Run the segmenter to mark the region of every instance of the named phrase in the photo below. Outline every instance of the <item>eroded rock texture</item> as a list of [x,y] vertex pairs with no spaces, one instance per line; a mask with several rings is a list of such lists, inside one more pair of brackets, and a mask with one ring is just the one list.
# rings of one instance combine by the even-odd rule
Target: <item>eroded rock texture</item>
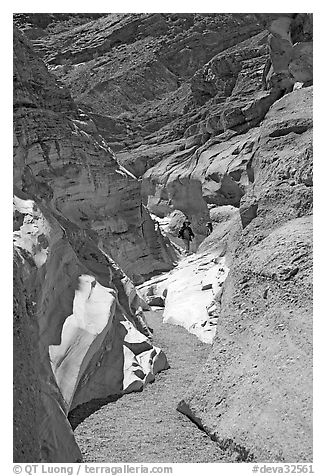
[[14,405],[13,409],[14,423],[14,432],[13,461],[18,462],[73,462],[81,460],[81,453],[75,441],[72,430],[67,420],[62,397],[52,372],[48,355],[48,348],[41,339],[40,327],[43,323],[37,316],[37,296],[40,291],[33,281],[36,277],[35,266],[30,255],[19,247],[15,247],[14,256],[14,359],[13,363],[14,393]]
[[102,249],[113,256],[115,260],[134,281],[139,282],[157,272],[171,269],[173,254],[169,254],[160,234],[155,232],[153,223],[141,202],[139,190],[140,183],[117,163],[112,152],[98,133],[94,123],[77,109],[66,88],[60,85],[48,72],[45,66],[37,57],[22,35],[17,32],[14,42],[15,49],[14,88],[14,128],[15,136],[14,149],[15,172],[14,183],[26,193],[47,203],[55,213],[64,217],[82,229],[95,231]]
[[[80,460],[81,456],[66,416],[68,412],[79,404],[95,398],[101,398],[141,389],[145,384],[154,380],[155,373],[168,367],[166,357],[161,350],[153,346],[149,338],[151,334],[139,312],[142,302],[128,278],[106,254],[100,251],[95,242],[80,229],[70,229],[67,223],[65,229],[45,207],[17,192],[14,202],[15,220],[14,244],[19,258],[19,280],[15,293],[18,308],[16,326],[21,322],[18,337],[26,339],[27,345],[31,341],[31,347],[26,347],[19,341],[16,347],[15,366],[17,373],[14,383],[18,404],[17,417],[34,425],[35,453],[39,446],[41,460],[47,462],[68,462]],[[16,461],[28,461],[25,433],[19,434],[19,426],[16,437],[23,442],[15,455]],[[31,405],[21,408],[30,393],[33,399]],[[29,313],[24,309],[24,294],[28,295]],[[34,411],[38,417],[34,419],[28,414]],[[21,375],[22,366],[29,371]],[[24,379],[28,380],[28,385],[22,388]],[[24,396],[19,399],[20,391]]]
[[[127,274],[140,283],[148,275],[171,268],[172,247],[167,248],[165,238],[156,231],[148,213],[141,203],[139,184],[133,176],[120,166],[90,120],[78,111],[67,90],[58,84],[35,54],[27,41],[19,32],[15,32],[14,45],[14,238],[17,282],[15,288],[15,400],[15,461],[73,462],[82,459],[66,415],[77,405],[93,399],[142,389],[143,385],[154,380],[154,374],[168,367],[164,353],[152,345],[149,332],[141,312],[142,302]],[[34,437],[29,440],[29,430]]]
[[[179,405],[179,410],[187,414],[224,448],[229,449],[237,460],[304,461],[312,461],[312,181],[312,88],[308,87],[286,95],[272,106],[262,124],[259,145],[252,165],[255,172],[255,180],[241,204],[240,210],[244,229],[238,233],[238,241],[234,248],[230,272],[223,289],[219,322],[212,351],[201,375],[192,390]],[[251,210],[255,203],[255,213]]]
[[[270,32],[266,30],[218,54],[194,74],[191,80],[191,98],[188,104],[190,110],[201,105],[202,117],[197,112],[197,120],[184,131],[184,140],[183,149],[170,154],[145,172],[143,179],[142,193],[147,199],[149,209],[158,215],[167,214],[175,209],[179,209],[191,218],[198,237],[204,234],[204,225],[209,216],[209,206],[216,205],[221,206],[230,205],[239,207],[241,199],[255,179],[255,173],[252,165],[260,138],[260,130],[258,126],[273,103],[295,87],[309,86],[312,82],[312,41],[312,28],[310,16],[296,16],[294,21],[292,16],[279,16],[275,19],[266,17]],[[299,23],[305,31],[291,37],[295,22]],[[254,207],[250,213],[255,213]]]
[[[168,234],[176,239],[179,224],[187,215],[196,234],[195,249],[219,263],[222,258],[229,273],[223,285],[213,296],[215,336],[206,365],[178,407],[210,435],[235,461],[312,461],[311,239],[312,187],[312,14],[102,14],[85,24],[85,18],[61,19],[55,14],[38,22],[31,16],[17,18],[20,28],[28,28],[34,47],[53,73],[51,77],[20,35],[15,44],[23,60],[17,68],[15,132],[16,184],[33,199],[46,218],[55,220],[55,233],[75,255],[71,283],[57,276],[65,291],[56,297],[65,309],[56,325],[56,339],[48,342],[55,372],[64,389],[64,408],[71,408],[89,398],[88,388],[103,392],[100,382],[110,356],[117,355],[119,364],[130,361],[132,380],[120,381],[120,389],[150,378],[156,365],[148,339],[142,336],[149,332],[141,318],[134,320],[139,301],[131,284],[112,259],[138,284],[155,273],[170,269],[175,256],[165,237],[151,220],[148,211],[169,223]],[[85,378],[75,366],[68,383],[63,362],[69,362],[69,344],[78,338],[83,345],[74,353]],[[172,310],[176,294],[189,286],[175,282],[170,298],[168,289],[156,296]],[[120,348],[119,354],[104,335],[112,326],[111,315],[119,324],[115,335]],[[197,281],[199,293],[217,285],[218,283]],[[187,324],[187,299],[177,322]],[[213,222],[213,233],[206,238],[206,220]],[[44,260],[44,251],[33,251],[34,261]],[[61,325],[67,329],[67,341],[59,339]],[[208,302],[203,300],[199,315],[206,316]],[[94,320],[94,302],[100,303],[99,317]],[[24,220],[18,212],[16,220],[19,230]],[[146,365],[137,353],[140,348],[146,357]],[[82,346],[92,348],[91,356]]]

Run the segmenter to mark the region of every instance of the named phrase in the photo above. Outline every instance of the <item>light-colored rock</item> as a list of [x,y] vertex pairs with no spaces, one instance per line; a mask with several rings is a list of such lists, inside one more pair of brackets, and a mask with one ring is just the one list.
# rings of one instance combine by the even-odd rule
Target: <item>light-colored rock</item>
[[207,205],[225,206],[230,205],[238,207],[247,187],[253,180],[253,174],[251,163],[257,148],[257,140],[259,136],[259,129],[255,128],[245,134],[229,138],[229,139],[217,137],[208,142],[194,153],[189,153],[188,157],[178,154],[157,164],[145,173],[142,184],[143,194],[148,196],[147,206],[151,211],[153,200],[158,203],[163,189],[174,208],[181,211],[190,218],[195,235],[196,249],[206,235],[206,223],[210,218],[209,210]]
[[163,322],[180,325],[186,328],[189,332],[194,334],[202,341],[211,344],[216,332],[216,327],[210,320],[208,313],[208,309],[215,298],[214,290],[217,283],[222,284],[227,277],[228,269],[223,258],[216,265],[212,259],[212,255],[203,255],[184,259],[172,273],[166,283],[167,292],[163,317]]
[[218,224],[229,220],[234,216],[234,214],[238,213],[238,209],[235,207],[231,205],[220,206],[216,206],[212,204],[207,208],[209,208],[209,212],[210,220]]
[[[140,330],[146,324],[138,319],[132,308],[142,302],[141,298],[136,299],[136,291],[127,294],[131,286],[130,281],[121,282],[120,277],[124,274],[101,253],[94,243],[79,231],[74,230],[75,242],[69,239],[69,229],[64,229],[44,206],[39,206],[32,200],[16,196],[14,200],[16,224],[14,235],[14,245],[24,264],[23,285],[35,302],[38,319],[38,341],[40,365],[42,369],[41,386],[41,395],[44,411],[40,416],[40,438],[42,442],[42,458],[46,461],[55,462],[76,460],[81,457],[73,438],[66,416],[74,407],[89,400],[141,389],[147,383],[154,380],[155,373],[169,367],[164,353],[152,345],[149,339]],[[118,288],[114,285],[119,277]]]
[[[59,346],[50,346],[49,352],[53,371],[67,407],[67,411],[70,410],[75,391],[78,384],[78,377],[85,372],[90,360],[93,356],[102,346],[104,337],[112,325],[112,321],[116,310],[116,293],[114,289],[107,288],[96,282],[93,276],[85,275],[81,275],[78,280],[78,285],[73,302],[73,314],[67,317],[63,325],[62,332],[61,342]],[[92,353],[89,352],[92,347]]]
[[[194,229],[198,246],[205,236],[205,223],[209,218],[208,205],[222,206],[229,205],[239,207],[241,199],[256,178],[252,163],[257,148],[260,132],[257,126],[267,113],[270,107],[286,93],[292,91],[296,81],[308,86],[312,79],[312,26],[309,15],[281,14],[265,15],[270,33],[264,31],[216,55],[196,73],[192,79],[192,92],[194,101],[201,104],[204,102],[202,113],[203,120],[189,126],[185,133],[185,138],[197,137],[201,132],[204,144],[197,141],[188,149],[178,151],[151,168],[144,175],[142,186],[143,197],[147,197],[147,204],[150,212],[169,215],[172,209],[181,211],[191,219]],[[248,204],[248,221],[255,215],[255,201]]]
[[141,177],[145,172],[148,169],[168,156],[179,150],[184,141],[179,140],[161,144],[150,145],[141,145],[138,147],[133,149],[133,153],[131,155],[129,150],[123,150],[116,153],[117,161],[129,170],[137,177]]
[[[156,307],[164,307],[165,303],[165,300],[167,292],[167,281],[171,275],[171,271],[170,273],[165,273],[159,276],[155,277],[138,286],[137,287],[137,291],[144,300],[149,305]],[[157,306],[156,302],[164,304]],[[153,304],[149,304],[150,302]]]
[[221,258],[220,262],[217,258],[216,261],[218,261],[214,267],[213,267],[207,272],[202,280],[202,290],[208,289],[212,289],[214,297],[218,291],[218,290],[222,285],[226,278],[228,273],[228,269],[225,264],[225,259]]
[[182,225],[187,218],[187,216],[179,210],[174,210],[172,213],[163,218],[158,217],[157,215],[151,214],[152,219],[159,227],[162,235],[168,238],[169,242],[174,249],[174,251],[177,257],[175,263],[176,265],[179,258],[184,255],[185,250],[185,246],[183,240],[177,236]]
[[[56,327],[61,325],[62,310],[65,306],[65,297],[57,301],[56,314],[57,319],[56,323],[48,319],[54,311],[48,298],[47,316],[44,312],[44,304],[41,286],[45,276],[43,272],[49,257],[49,251],[61,235],[58,226],[51,235],[51,225],[33,201],[15,197],[14,206],[16,221],[18,217],[21,226],[16,222],[14,237],[14,247],[16,259],[18,263],[17,272],[20,277],[19,287],[14,290],[16,297],[22,292],[29,301],[28,312],[35,320],[34,339],[32,343],[35,360],[28,353],[28,348],[24,342],[15,351],[16,359],[25,350],[26,366],[30,365],[37,376],[38,382],[38,393],[34,387],[33,403],[30,405],[35,405],[34,438],[34,452],[39,451],[39,461],[48,462],[69,462],[81,460],[81,454],[73,436],[73,432],[67,419],[63,400],[50,366],[48,352],[48,333],[56,336]],[[22,452],[15,455],[15,461],[27,462],[31,460],[25,452],[29,443],[22,441]],[[23,339],[29,342],[29,334],[33,332],[33,323],[26,321],[24,325],[25,329]],[[56,297],[61,290],[60,284],[66,285],[66,281],[62,275],[62,283],[58,283],[57,289],[52,288],[52,297]],[[14,381],[15,388],[19,388],[19,380],[23,377],[17,375]],[[27,415],[24,423],[28,426],[30,422]],[[69,287],[66,287],[66,296],[70,295]],[[14,361],[14,368],[17,369],[18,361]],[[54,272],[52,284],[57,279]],[[60,269],[60,257],[56,264]],[[46,290],[48,283],[47,278],[44,286]],[[24,303],[20,302],[19,306],[21,310]],[[63,245],[61,251],[65,254]]]
[[138,290],[147,302],[150,302],[152,294],[164,300],[163,322],[171,324],[183,326],[191,333],[196,335],[202,341],[211,344],[216,330],[215,326],[217,315],[215,312],[217,308],[213,306],[215,299],[219,299],[220,291],[228,273],[228,268],[225,262],[225,258],[216,258],[216,254],[202,253],[187,257],[182,259],[174,270],[158,279],[154,279],[139,286]]
[[[71,87],[76,99],[93,110],[92,121],[75,106],[65,88],[48,79],[32,54],[26,54],[24,65],[16,69],[14,182],[20,188],[39,203],[39,209],[15,213],[15,241],[24,264],[22,268],[23,292],[37,303],[43,394],[43,405],[47,412],[41,433],[51,461],[62,451],[69,459],[69,451],[78,459],[71,434],[67,434],[64,403],[54,379],[47,354],[49,345],[59,348],[63,324],[74,322],[73,304],[82,275],[94,279],[86,285],[100,293],[99,307],[91,300],[82,306],[91,325],[93,306],[100,317],[98,329],[72,326],[62,341],[68,345],[70,332],[91,347],[88,354],[73,341],[76,360],[85,371],[81,377],[71,364],[72,379],[67,383],[59,359],[54,360],[71,408],[96,396],[141,389],[167,361],[153,345],[141,308],[151,295],[165,302],[169,322],[186,326],[207,342],[212,329],[216,332],[208,361],[179,407],[238,461],[311,461],[311,389],[312,383],[311,316],[312,104],[312,14],[204,15],[181,14],[177,24],[171,14],[117,15],[49,38],[43,37],[37,46],[51,63],[59,66],[52,70]],[[166,238],[176,232],[171,211],[191,218],[199,253],[182,261],[176,270],[139,286],[140,298],[113,259],[138,283],[158,272],[169,269],[176,257]],[[138,174],[147,170],[141,191],[147,207],[140,206],[139,183],[117,160],[98,134],[96,125],[122,152],[119,158]],[[114,304],[109,305],[116,293],[114,324],[102,343],[103,326],[108,327]],[[159,227],[150,220],[147,209],[162,219]],[[214,231],[205,238],[205,223],[212,220]],[[60,348],[65,361],[70,362],[65,348]],[[137,29],[137,42],[130,41]],[[32,75],[26,64],[35,67]]]
[[30,289],[26,289],[25,282],[27,270],[19,249],[14,249],[14,267],[13,271],[14,285],[14,300],[13,367],[14,386],[13,413],[13,428],[14,434],[13,457],[14,461],[19,463],[32,462],[38,463],[42,462],[65,463],[81,460],[81,453],[74,439],[73,433],[62,407],[62,398],[51,373],[48,359],[44,359],[39,344],[39,328],[35,308],[34,296]]

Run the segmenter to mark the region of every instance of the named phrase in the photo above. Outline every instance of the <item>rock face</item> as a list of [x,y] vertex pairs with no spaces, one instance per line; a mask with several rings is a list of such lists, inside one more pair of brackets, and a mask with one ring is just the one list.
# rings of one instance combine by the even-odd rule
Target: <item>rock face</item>
[[139,293],[143,296],[147,303],[153,306],[164,307],[163,316],[163,322],[183,326],[191,333],[196,335],[203,342],[211,344],[215,335],[218,323],[220,298],[223,284],[227,276],[229,270],[225,263],[224,257],[215,261],[215,254],[205,252],[185,259],[171,272],[160,278],[155,278],[138,287]]
[[[45,271],[60,250],[62,259],[69,253],[68,265],[51,266],[51,279],[56,279],[58,294],[44,295],[43,314],[58,300],[60,310],[51,318],[38,318],[38,326],[45,331],[43,356],[50,350],[53,368],[63,397],[58,405],[64,412],[96,395],[140,389],[166,362],[161,352],[151,345],[150,334],[138,308],[144,305],[128,278],[132,278],[149,303],[164,305],[165,320],[185,327],[213,345],[205,367],[177,407],[205,431],[229,455],[230,461],[308,462],[312,460],[312,291],[311,286],[312,206],[312,14],[105,14],[86,23],[79,17],[74,25],[55,16],[39,24],[31,17],[19,17],[19,25],[40,28],[33,34],[33,45],[53,73],[51,77],[21,35],[16,38],[15,183],[26,195],[21,200],[33,199],[44,219],[49,225],[51,240],[41,236],[26,249],[21,258]],[[195,234],[194,248],[200,256],[190,257],[174,271],[179,225],[188,216]],[[17,230],[28,230],[27,223],[21,212],[15,215]],[[112,357],[120,368],[119,373],[108,371]],[[206,221],[213,222],[213,233],[206,237]],[[29,274],[22,274],[26,290],[30,285]],[[171,273],[165,278],[153,276],[164,271]],[[58,25],[51,31],[48,21]],[[52,372],[46,356],[48,376]],[[60,341],[62,326],[66,330]]]
[[32,40],[46,35],[48,33],[57,33],[81,24],[86,23],[96,18],[103,16],[101,13],[80,13],[76,14],[66,13],[20,13],[18,14],[14,14],[14,25],[22,30],[27,37]]
[[[244,209],[247,214],[233,254],[231,270],[223,288],[220,317],[213,349],[203,370],[194,387],[179,405],[179,410],[187,414],[223,447],[233,452],[238,461],[312,461],[312,219],[311,215],[312,197],[312,89],[305,88],[286,95],[273,105],[262,124],[259,145],[252,165],[255,172],[255,181],[240,207],[240,214]],[[248,202],[256,204],[256,212],[248,216]]]
[[15,382],[13,398],[14,437],[13,460],[17,462],[26,461],[32,461],[39,462],[41,458],[40,438],[39,431],[41,417],[43,410],[41,400],[41,386],[38,374],[39,361],[38,360],[39,355],[37,351],[38,330],[37,323],[30,310],[31,304],[28,299],[23,290],[21,271],[21,260],[16,252],[14,255],[13,283],[15,291],[13,306],[14,329],[13,332],[13,365],[14,373],[13,377]]
[[[141,203],[139,183],[117,163],[112,153],[98,133],[94,124],[78,111],[67,90],[57,83],[20,33],[15,32],[14,83],[14,236],[16,276],[15,299],[15,438],[14,461],[73,462],[82,459],[66,415],[76,405],[93,399],[142,389],[145,384],[154,380],[154,374],[168,367],[164,353],[152,345],[149,331],[142,317],[141,308],[143,304],[132,283],[119,265],[138,282],[158,271],[170,269],[172,248],[166,246],[167,241],[155,228],[150,216]],[[34,434],[29,440],[29,431]]]
[[[275,101],[294,88],[294,84],[309,85],[312,81],[312,42],[312,26],[308,16],[295,17],[295,21],[291,16],[280,17],[270,19],[269,28],[270,32],[264,31],[219,53],[193,75],[191,82],[191,98],[187,106],[190,110],[201,106],[204,118],[189,126],[184,133],[185,142],[184,149],[171,154],[147,170],[143,178],[142,194],[147,198],[148,208],[156,214],[166,214],[177,208],[191,218],[195,231],[199,236],[204,234],[204,225],[209,217],[208,205],[229,206],[239,207],[240,201],[247,189],[255,180],[254,171],[252,165],[260,138],[260,130],[257,126]],[[296,21],[307,32],[294,34]]]
[[196,235],[205,235],[205,222],[210,218],[208,204],[220,206],[230,205],[239,207],[241,198],[245,192],[245,187],[249,185],[253,178],[251,162],[256,150],[259,131],[256,127],[246,134],[241,135],[231,134],[216,137],[200,148],[194,148],[188,152],[181,152],[161,162],[146,172],[143,179],[143,194],[147,196],[149,210],[159,213],[163,213],[170,209],[177,209],[182,211],[191,219]]
[[60,86],[37,57],[21,35],[17,33],[14,41],[15,51],[14,90],[15,172],[14,183],[26,193],[48,203],[53,211],[69,220],[80,228],[96,232],[98,241],[105,252],[115,257],[115,260],[135,282],[139,282],[160,271],[166,271],[171,268],[174,256],[169,254],[161,235],[155,232],[154,225],[142,204],[139,191],[140,183],[117,163],[112,152],[99,135],[93,122],[76,108],[66,89]]
[[[31,257],[18,246],[14,253],[14,360],[13,364],[14,372],[14,406],[13,410],[14,422],[14,444],[13,461],[18,462],[75,462],[81,460],[81,453],[75,441],[72,430],[66,417],[62,397],[52,373],[47,353],[47,348],[44,342],[40,342],[40,321],[36,313],[36,286],[31,285],[36,276],[30,261]],[[30,275],[28,280],[26,275]]]
[[[24,365],[32,367],[36,375],[36,384],[30,381],[31,393],[40,392],[42,405],[37,406],[37,419],[34,423],[38,430],[33,434],[39,435],[40,459],[47,462],[66,462],[77,461],[81,456],[66,417],[67,413],[77,405],[92,399],[139,390],[147,383],[154,380],[154,374],[168,367],[166,358],[162,351],[152,345],[145,333],[150,334],[144,323],[135,312],[141,306],[142,302],[128,279],[82,230],[63,228],[44,206],[38,206],[34,201],[15,196],[16,230],[14,234],[14,244],[21,261],[20,271],[22,292],[29,295],[33,305],[30,312],[37,317],[38,332],[34,331],[34,344],[39,350],[35,350]],[[21,369],[20,358],[22,351],[17,343],[17,372]],[[18,377],[15,381],[18,395],[22,377]],[[17,458],[21,461],[27,461],[17,448]],[[25,321],[24,328],[28,336],[29,323]],[[21,322],[26,316],[21,309]]]
[[[182,138],[188,126],[198,121],[198,108],[187,110],[191,94],[190,81],[193,75],[215,55],[228,48],[264,30],[264,22],[256,14],[168,14],[153,13],[151,14],[111,14],[91,22],[53,34],[45,30],[43,36],[34,41],[34,46],[54,72],[70,88],[77,103],[88,110],[103,136],[107,139],[114,150],[118,150],[142,145],[144,139],[159,144]],[[133,162],[126,158],[129,165]],[[144,149],[140,155],[146,154]]]

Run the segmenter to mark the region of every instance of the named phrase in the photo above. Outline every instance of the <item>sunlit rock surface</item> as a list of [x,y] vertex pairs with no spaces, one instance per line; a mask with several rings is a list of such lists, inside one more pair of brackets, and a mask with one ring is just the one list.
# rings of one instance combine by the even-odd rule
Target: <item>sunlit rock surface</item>
[[[15,234],[20,254],[24,253],[23,283],[30,283],[25,290],[45,285],[40,298],[35,299],[38,323],[44,345],[41,356],[53,351],[53,361],[70,407],[119,387],[124,391],[139,390],[163,363],[162,354],[150,344],[151,335],[140,309],[144,304],[124,272],[138,285],[148,303],[164,305],[168,321],[196,331],[197,336],[213,343],[206,365],[178,406],[215,441],[231,461],[311,462],[312,458],[312,291],[311,287],[312,141],[312,14],[108,14],[86,24],[80,18],[76,24],[60,24],[54,13],[55,31],[29,18],[37,30],[29,31],[35,46],[55,76],[50,76],[21,36],[16,46],[15,92],[15,184],[27,194],[22,200],[34,200],[41,210],[34,228],[15,213],[15,226],[26,230],[24,238]],[[171,272],[184,244],[177,237],[179,225],[187,216],[196,234],[192,249],[199,255],[187,257]],[[67,406],[60,394],[47,356],[45,375],[50,375],[55,398],[49,415],[64,414]],[[54,247],[46,227],[52,216],[51,228],[67,244]],[[85,373],[81,376],[69,360],[69,345]],[[114,320],[113,347],[102,335]],[[43,430],[48,442],[65,426],[54,427],[49,416],[50,436]],[[75,336],[90,344],[90,352],[75,344]],[[68,449],[78,459],[71,436],[66,435]],[[212,221],[213,233],[206,238],[206,221]],[[66,319],[68,333],[61,343],[61,330]],[[142,282],[163,271],[168,275],[153,278],[142,287]],[[28,232],[36,228],[44,231],[31,237]],[[95,314],[99,320],[99,328],[91,326]],[[53,292],[51,279],[55,279],[57,291]],[[50,453],[55,459],[56,443]],[[38,278],[44,268],[50,271]],[[113,355],[117,366],[111,365]]]
[[[31,372],[36,359],[38,366],[35,370],[42,404],[36,409],[36,454],[44,462],[74,462],[82,459],[67,418],[68,411],[77,405],[91,399],[140,389],[148,382],[154,380],[154,374],[168,367],[164,353],[152,345],[149,339],[151,334],[141,313],[142,300],[137,294],[128,276],[139,282],[159,271],[169,270],[172,266],[173,250],[166,239],[156,231],[148,213],[141,203],[139,183],[133,176],[117,163],[112,152],[99,135],[94,124],[76,108],[68,92],[48,71],[21,33],[14,31],[14,243],[18,256],[22,293],[28,294],[33,304],[31,311],[18,310],[22,318],[36,319],[37,330],[29,337],[38,348],[30,364]],[[21,437],[25,441],[17,443],[15,459],[26,462],[24,455],[19,453],[26,441]],[[28,322],[21,327],[28,332]]]
[[229,271],[224,258],[216,258],[215,254],[207,252],[185,257],[173,271],[159,278],[154,278],[138,287],[138,291],[151,306],[163,306],[163,322],[183,326],[191,333],[196,335],[202,342],[212,343],[217,327],[219,315],[219,305],[223,284]]
[[[147,383],[154,380],[154,373],[169,367],[164,353],[152,345],[150,340],[143,332],[150,334],[144,321],[139,318],[133,309],[140,309],[142,301],[135,291],[127,294],[131,287],[128,281],[122,282],[121,277],[122,273],[96,245],[90,238],[75,230],[74,240],[69,234],[46,209],[37,205],[34,201],[15,196],[14,207],[16,222],[13,243],[22,262],[23,287],[34,302],[33,312],[37,316],[40,375],[41,397],[45,411],[39,410],[40,437],[43,442],[42,457],[45,461],[72,461],[80,458],[80,453],[74,441],[66,416],[72,408],[93,398],[105,397],[140,389]],[[76,241],[82,248],[82,253],[75,245]]]

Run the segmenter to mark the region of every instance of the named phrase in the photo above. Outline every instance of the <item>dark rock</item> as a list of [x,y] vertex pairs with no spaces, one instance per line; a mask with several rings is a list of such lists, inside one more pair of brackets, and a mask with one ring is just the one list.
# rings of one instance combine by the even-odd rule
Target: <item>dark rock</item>
[[247,203],[243,204],[240,208],[240,215],[243,228],[244,228],[250,224],[253,219],[257,217],[258,204],[259,203],[256,202],[252,203]]
[[164,307],[165,305],[165,303],[163,297],[159,296],[148,296],[147,299],[147,303],[151,306]]

